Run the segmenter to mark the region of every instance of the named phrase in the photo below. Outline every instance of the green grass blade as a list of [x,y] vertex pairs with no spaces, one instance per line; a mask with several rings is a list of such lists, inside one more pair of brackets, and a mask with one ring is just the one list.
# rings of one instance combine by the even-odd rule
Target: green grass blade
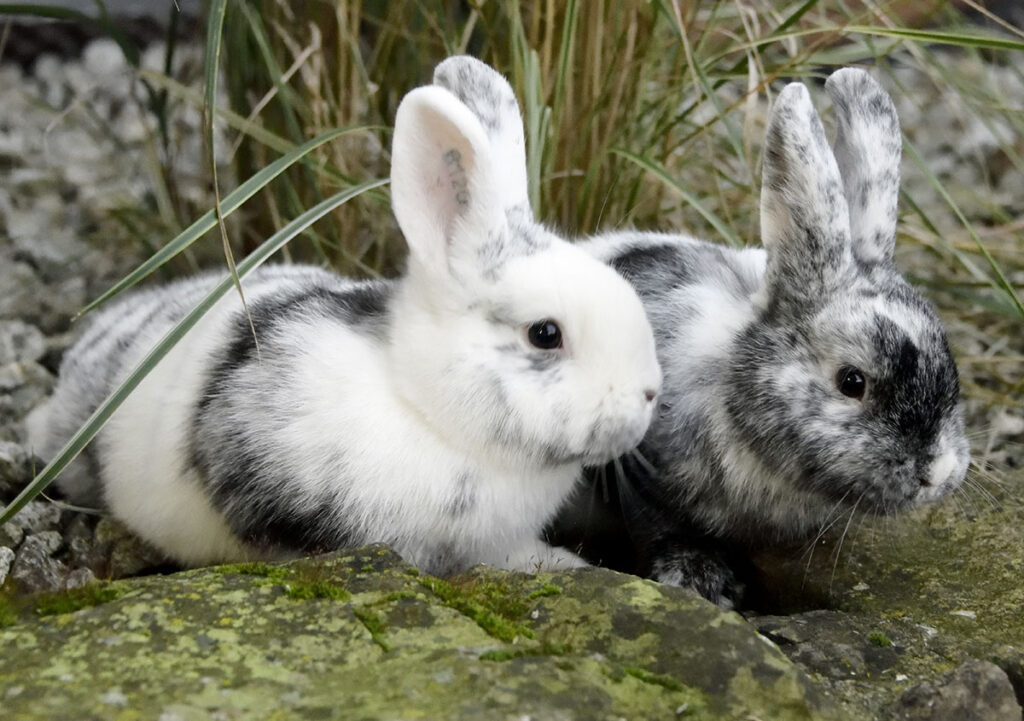
[[[69,463],[78,455],[100,430],[107,420],[168,352],[202,317],[222,297],[235,286],[235,278],[229,276],[223,279],[205,298],[162,338],[123,382],[115,389],[57,454],[19,495],[0,513],[0,525],[10,520],[30,501],[46,488]],[[381,179],[368,182],[335,194],[291,221],[238,264],[237,275],[240,279],[251,272],[292,239],[318,220],[339,206],[369,190],[382,186],[389,181]]]
[[742,247],[746,244],[731,230],[727,224],[708,208],[694,195],[671,176],[663,166],[647,158],[623,149],[615,148],[612,152],[624,157],[645,170],[655,175],[693,207],[734,247]]
[[[128,275],[80,311],[78,317],[140,281],[181,252],[217,224],[216,211],[210,210],[198,219]],[[227,217],[286,169],[318,147],[347,133],[362,130],[363,125],[329,131],[291,150],[248,179],[222,200],[222,216]]]
[[939,44],[995,50],[1011,50],[1024,51],[1024,42],[1003,37],[973,33],[949,32],[900,28],[890,28],[871,26],[849,25],[842,29],[844,34],[860,34],[889,37],[899,39],[928,44]]
[[[963,214],[958,205],[941,183],[930,170],[914,146],[909,140],[905,140],[905,146],[907,154],[926,176],[930,183],[943,199],[971,237],[973,241],[995,275],[995,280],[989,280],[993,288],[998,294],[1005,294],[1009,302],[1014,305],[1021,319],[1024,319],[1024,305],[1011,284],[974,229],[972,224]],[[953,250],[959,259],[964,262],[958,251]],[[965,263],[965,267],[970,269],[970,265]]]
[[783,33],[798,22],[808,11],[818,4],[819,0],[807,0],[780,23],[768,36],[771,37]]
[[214,143],[214,119],[216,104],[216,91],[224,20],[226,13],[227,0],[211,0],[208,10],[208,20],[206,32],[206,46],[204,58],[205,96],[203,119],[203,132],[214,197],[214,209],[221,238],[225,260],[244,307],[245,302],[223,216]]

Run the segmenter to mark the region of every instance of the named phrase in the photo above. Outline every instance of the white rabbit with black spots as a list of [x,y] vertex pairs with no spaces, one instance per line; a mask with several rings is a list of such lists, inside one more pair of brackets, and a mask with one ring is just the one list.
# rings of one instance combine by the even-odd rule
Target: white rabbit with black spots
[[834,103],[839,129],[833,152],[804,85],[793,82],[780,93],[770,118],[764,149],[761,219],[763,249],[733,249],[678,235],[622,231],[593,239],[586,247],[625,276],[640,294],[654,329],[665,382],[657,414],[638,452],[593,475],[554,525],[552,540],[568,544],[593,561],[616,563],[674,584],[693,587],[723,606],[736,602],[740,589],[733,567],[757,547],[809,537],[848,512],[890,514],[934,500],[956,488],[965,476],[970,456],[959,401],[958,375],[942,326],[931,305],[902,278],[892,259],[896,234],[901,132],[891,98],[865,71],[847,68],[832,74],[825,86]]
[[[279,557],[372,542],[385,542],[429,573],[457,572],[479,562],[523,570],[581,565],[581,558],[540,541],[542,528],[573,489],[584,465],[606,462],[636,446],[648,426],[662,381],[650,326],[635,291],[613,270],[535,223],[526,200],[522,121],[511,89],[501,76],[480,62],[458,57],[441,66],[472,75],[498,102],[486,128],[454,94],[435,85],[415,89],[404,98],[396,114],[391,173],[393,208],[410,250],[407,272],[398,280],[355,282],[312,267],[266,267],[242,281],[259,349],[237,296],[228,295],[169,353],[121,406],[78,462],[83,468],[59,482],[74,502],[101,502],[136,533],[184,565]],[[210,275],[128,295],[100,313],[63,362],[42,451],[52,455],[163,334],[215,284]]]

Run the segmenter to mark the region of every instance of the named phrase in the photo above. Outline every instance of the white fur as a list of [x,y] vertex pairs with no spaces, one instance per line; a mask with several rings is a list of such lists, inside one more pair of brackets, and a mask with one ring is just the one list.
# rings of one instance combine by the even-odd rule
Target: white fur
[[[525,570],[580,565],[580,558],[538,540],[541,530],[573,488],[584,461],[605,462],[637,445],[648,426],[661,381],[652,332],[638,298],[627,283],[607,267],[533,223],[525,207],[525,168],[509,173],[501,164],[522,156],[522,148],[503,149],[502,144],[523,136],[514,98],[501,127],[518,123],[520,128],[489,138],[472,112],[450,92],[434,86],[409,92],[396,113],[391,186],[395,213],[411,250],[407,276],[386,286],[386,314],[369,332],[329,313],[290,319],[262,341],[261,361],[233,367],[228,398],[218,406],[215,429],[260,451],[285,485],[260,489],[257,502],[300,515],[330,492],[334,504],[314,520],[345,529],[353,542],[385,542],[428,570],[454,570],[480,562]],[[104,497],[114,515],[172,557],[189,565],[297,553],[298,548],[254,546],[232,524],[251,510],[252,499],[229,499],[218,506],[190,453],[200,400],[241,319],[239,299],[232,293],[220,301],[153,370],[108,422],[98,439]],[[146,321],[167,299],[192,305],[214,281],[207,276],[152,295],[130,296],[101,315],[64,363],[70,370],[117,367],[122,378],[175,320]],[[357,286],[313,268],[268,268],[242,282],[250,309],[293,289],[320,288],[341,294]],[[541,352],[529,345],[527,327],[546,318],[561,325],[564,348]],[[63,408],[82,410],[86,372],[62,378],[56,394]],[[126,326],[138,330],[126,352],[119,348],[114,335]],[[48,446],[51,453],[66,439],[54,433]],[[465,509],[452,513],[452,505],[468,498]]]

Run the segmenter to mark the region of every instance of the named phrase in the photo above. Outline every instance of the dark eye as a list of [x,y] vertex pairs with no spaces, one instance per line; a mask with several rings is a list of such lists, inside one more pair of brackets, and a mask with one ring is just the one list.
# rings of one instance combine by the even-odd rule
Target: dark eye
[[864,375],[859,369],[849,366],[842,366],[836,374],[836,385],[839,391],[844,395],[848,397],[860,400],[864,397],[866,383]]
[[531,344],[538,348],[547,350],[560,348],[562,345],[562,333],[557,323],[549,319],[546,319],[530,325],[527,332],[528,339]]

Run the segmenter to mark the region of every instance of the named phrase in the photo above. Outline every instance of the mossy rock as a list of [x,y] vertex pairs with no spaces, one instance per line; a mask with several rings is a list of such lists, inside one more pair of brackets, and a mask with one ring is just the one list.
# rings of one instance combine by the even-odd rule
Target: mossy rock
[[953,671],[976,660],[996,663],[1005,673],[1019,700],[1024,700],[1024,474],[1017,472],[996,485],[965,487],[956,497],[908,516],[851,524],[848,534],[834,534],[807,551],[763,557],[761,566],[776,594],[767,602],[774,615],[751,620],[817,681],[822,682],[850,713],[861,718],[897,719],[900,700],[922,684],[936,684]]
[[370,719],[622,719],[838,719],[801,672],[737,615],[717,609],[691,593],[597,568],[536,577],[481,568],[466,576],[443,580],[421,575],[386,548],[370,547],[282,565],[243,564],[126,581],[112,594],[83,594],[98,605],[44,617],[28,606],[0,634],[0,700],[4,719],[298,719],[321,718]]

